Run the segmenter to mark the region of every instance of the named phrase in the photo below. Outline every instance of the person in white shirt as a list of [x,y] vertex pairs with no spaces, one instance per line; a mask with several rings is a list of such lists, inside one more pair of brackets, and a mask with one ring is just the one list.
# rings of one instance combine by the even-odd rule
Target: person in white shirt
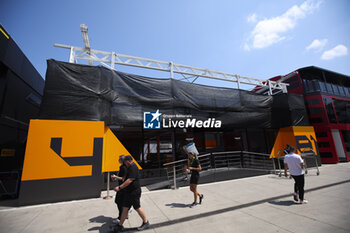
[[[303,167],[304,169],[304,162],[300,155],[295,153],[296,149],[293,146],[289,147],[289,153],[285,156],[284,161],[284,171],[285,177],[288,177],[287,171],[289,170],[290,174],[293,178],[295,180],[293,197],[295,201],[299,201],[301,203],[299,204],[305,204],[308,202],[304,197],[304,185],[305,183]],[[298,199],[298,193],[299,195],[299,200]]]

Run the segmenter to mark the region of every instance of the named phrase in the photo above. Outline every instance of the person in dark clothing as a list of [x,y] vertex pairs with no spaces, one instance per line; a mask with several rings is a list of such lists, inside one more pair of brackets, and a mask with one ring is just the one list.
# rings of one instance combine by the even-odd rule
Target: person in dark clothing
[[191,173],[190,184],[190,190],[193,192],[194,196],[194,201],[191,205],[191,207],[192,207],[198,204],[197,201],[197,195],[199,198],[199,204],[201,204],[203,199],[204,195],[199,193],[197,190],[197,186],[199,179],[199,171],[201,171],[201,166],[199,162],[198,158],[195,153],[189,151],[188,156],[189,154],[188,168]]
[[[125,180],[127,171],[127,168],[124,162],[125,155],[121,155],[119,158],[119,164],[121,164],[121,166],[119,168],[118,176],[114,175],[115,174],[111,175],[111,178],[114,180],[118,180],[119,187]],[[123,208],[123,205],[122,205],[125,192],[121,190],[121,191],[116,193],[115,202],[117,206],[119,211],[118,218],[114,220],[113,219],[113,223],[117,223],[116,224],[120,221]]]
[[150,224],[143,209],[142,209],[140,204],[141,192],[141,188],[139,180],[139,170],[137,166],[133,161],[131,156],[127,155],[129,156],[125,156],[124,162],[127,167],[127,172],[125,182],[119,186],[117,186],[114,190],[119,193],[122,189],[125,193],[123,200],[123,209],[120,221],[114,229],[117,233],[124,230],[123,224],[126,218],[128,213],[128,209],[132,206],[136,211],[139,215],[143,221],[142,225],[136,229],[140,231],[149,228]]

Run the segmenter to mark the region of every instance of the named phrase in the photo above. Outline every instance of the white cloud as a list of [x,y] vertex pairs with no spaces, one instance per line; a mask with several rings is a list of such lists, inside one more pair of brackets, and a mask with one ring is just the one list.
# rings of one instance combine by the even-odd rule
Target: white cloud
[[254,12],[254,14],[249,15],[247,19],[248,23],[255,23],[257,20],[257,16]]
[[248,44],[244,44],[243,46],[244,50],[249,51],[250,51],[250,48]]
[[310,45],[306,47],[306,50],[310,50],[321,51],[327,43],[328,41],[327,39],[323,39],[321,40],[315,39],[315,41],[314,39]]
[[342,45],[337,45],[337,46],[330,50],[325,51],[322,55],[321,58],[323,60],[329,60],[333,59],[337,57],[346,56],[348,54],[348,50],[346,46]]
[[284,34],[295,27],[298,20],[303,18],[307,15],[312,13],[316,9],[317,9],[322,2],[319,0],[307,0],[300,5],[301,6],[294,5],[284,13],[282,15],[258,21],[255,27],[251,33],[244,47],[246,50],[250,50],[252,48],[256,49],[260,49],[268,47],[285,39],[286,37]]

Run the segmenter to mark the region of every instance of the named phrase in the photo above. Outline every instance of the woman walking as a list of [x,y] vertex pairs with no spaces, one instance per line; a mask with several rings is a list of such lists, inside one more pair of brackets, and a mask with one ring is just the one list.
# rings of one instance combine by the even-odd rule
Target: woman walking
[[197,190],[197,186],[199,179],[199,171],[201,171],[201,166],[199,162],[198,158],[196,154],[192,152],[189,152],[188,155],[189,155],[188,164],[188,168],[191,173],[190,184],[190,190],[193,192],[194,196],[194,202],[190,205],[191,208],[198,204],[197,200],[199,196],[199,204],[201,204],[203,199],[204,195],[199,193]]

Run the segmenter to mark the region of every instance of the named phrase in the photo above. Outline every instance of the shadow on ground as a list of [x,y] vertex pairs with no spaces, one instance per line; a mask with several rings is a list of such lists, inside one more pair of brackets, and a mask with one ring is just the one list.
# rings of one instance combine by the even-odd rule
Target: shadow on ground
[[167,204],[164,206],[170,206],[172,208],[186,208],[190,207],[190,204],[176,203],[170,203],[172,204]]
[[296,203],[293,201],[287,200],[289,201],[273,201],[267,202],[274,205],[285,206],[289,206],[297,204],[298,203]]
[[100,216],[95,217],[90,219],[89,220],[90,223],[99,223],[103,224],[100,226],[96,226],[89,229],[87,230],[90,231],[94,231],[98,230],[101,233],[113,232],[112,229],[113,224],[112,223],[112,219],[113,218],[100,215]]

